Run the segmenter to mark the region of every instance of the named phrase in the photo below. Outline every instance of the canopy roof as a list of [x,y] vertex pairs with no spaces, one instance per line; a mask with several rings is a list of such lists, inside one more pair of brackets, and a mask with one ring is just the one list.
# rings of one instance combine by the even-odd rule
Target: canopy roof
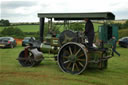
[[113,13],[109,12],[95,12],[91,13],[38,13],[38,17],[41,18],[54,18],[56,20],[84,20],[86,18],[93,20],[114,20],[115,19],[115,15]]

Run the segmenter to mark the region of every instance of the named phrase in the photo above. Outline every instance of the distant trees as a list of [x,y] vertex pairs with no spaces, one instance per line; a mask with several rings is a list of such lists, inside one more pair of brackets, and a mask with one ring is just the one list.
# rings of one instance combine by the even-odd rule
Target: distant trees
[[0,32],[0,37],[5,36],[11,36],[15,38],[23,39],[25,37],[36,37],[34,38],[39,39],[39,32],[24,32],[19,28],[11,26],[7,27],[6,27],[1,31]]
[[10,26],[10,24],[9,20],[7,20],[1,19],[0,22],[0,26]]
[[14,27],[10,27],[12,26],[5,28],[1,31],[1,36],[10,36],[20,38],[24,37],[24,32],[18,28]]
[[123,24],[123,28],[128,28],[128,20]]

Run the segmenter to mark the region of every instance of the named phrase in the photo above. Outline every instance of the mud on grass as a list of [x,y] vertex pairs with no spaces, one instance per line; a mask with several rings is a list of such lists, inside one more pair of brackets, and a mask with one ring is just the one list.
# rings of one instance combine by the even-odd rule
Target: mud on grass
[[[17,46],[16,48],[10,49],[11,48],[4,49],[0,49],[0,85],[128,85],[128,64],[127,65],[128,59],[128,53],[127,55],[128,49],[126,48],[119,48],[118,46],[117,51],[118,51],[122,54],[121,55],[120,57],[116,56],[112,58],[109,60],[108,69],[104,70],[92,69],[86,69],[86,70],[83,74],[79,75],[73,75],[65,73],[62,72],[55,61],[42,61],[40,65],[36,67],[28,67],[26,68],[21,66],[16,59],[21,50],[23,50],[23,47]],[[51,56],[53,55],[46,54],[44,56]]]

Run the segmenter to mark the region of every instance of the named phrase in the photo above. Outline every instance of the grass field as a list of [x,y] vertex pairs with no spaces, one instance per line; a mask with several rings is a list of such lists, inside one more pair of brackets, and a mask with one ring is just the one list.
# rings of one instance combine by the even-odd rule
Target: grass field
[[[39,31],[39,25],[20,25],[16,26],[13,26],[19,28],[24,32],[35,32]],[[98,28],[98,26],[102,25],[103,24],[94,23],[95,32],[97,32]],[[61,26],[58,25],[60,33],[61,32],[64,30],[64,26],[63,25]],[[0,27],[0,31],[1,31],[6,27]]]
[[[19,26],[15,26],[13,27],[18,27],[19,28],[24,32],[35,32],[39,31],[39,25],[17,25]],[[6,27],[0,27],[0,31],[4,29]]]
[[[17,46],[16,48],[10,49],[9,48],[5,49],[0,49],[0,85],[128,85],[128,48],[117,48],[117,51],[121,53],[121,56],[119,57],[115,55],[114,57],[109,60],[108,68],[104,70],[92,69],[86,69],[86,70],[83,74],[79,75],[73,75],[65,73],[62,72],[58,66],[55,61],[45,61],[47,60],[42,61],[40,65],[36,67],[28,67],[26,68],[21,66],[16,59],[17,58],[20,51],[23,50],[23,47]],[[44,54],[44,56],[51,56],[53,55]]]

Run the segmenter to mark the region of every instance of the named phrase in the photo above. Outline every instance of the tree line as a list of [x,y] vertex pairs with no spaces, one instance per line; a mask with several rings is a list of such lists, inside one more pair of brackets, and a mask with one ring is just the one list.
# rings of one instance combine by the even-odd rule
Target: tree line
[[5,27],[0,33],[0,37],[5,36],[10,36],[16,38],[23,39],[25,37],[34,37],[38,39],[39,37],[39,32],[24,32],[20,29],[16,27],[11,26],[9,27]]
[[126,22],[122,24],[120,23],[116,23],[116,24],[119,28],[120,29],[128,29],[128,19]]
[[7,20],[1,19],[0,22],[0,26],[10,26],[10,24],[9,20]]
[[15,23],[10,23],[10,21],[9,20],[1,19],[0,22],[0,26],[10,26],[23,25],[39,25],[39,22],[30,22],[32,23],[27,22]]

